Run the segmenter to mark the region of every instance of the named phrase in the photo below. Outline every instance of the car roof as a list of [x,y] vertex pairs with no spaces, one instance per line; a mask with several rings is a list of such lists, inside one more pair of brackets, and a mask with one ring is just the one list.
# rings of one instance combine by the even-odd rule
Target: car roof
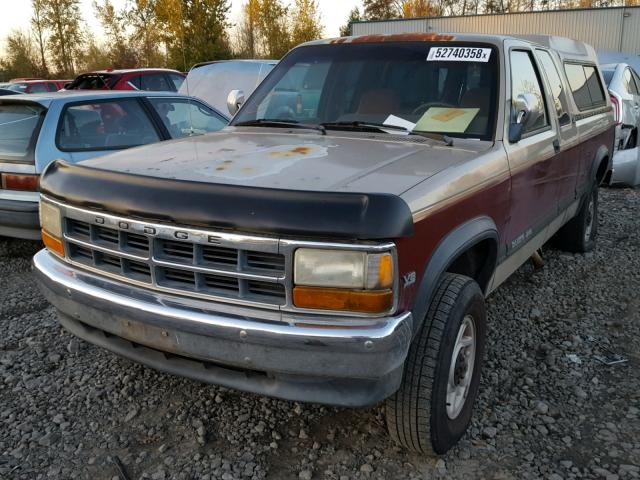
[[98,70],[90,72],[86,72],[80,75],[103,74],[121,74],[132,73],[159,72],[182,73],[178,71],[173,69],[161,68],[136,68],[134,69],[124,69],[102,70]]
[[457,33],[413,32],[411,33],[381,34],[374,34],[316,40],[302,44],[295,48],[311,45],[322,45],[356,43],[403,42],[440,42],[459,41],[482,42],[500,45],[506,40],[514,40],[548,48],[556,50],[562,58],[571,58],[575,59],[597,61],[593,47],[583,42],[564,37],[549,35],[490,34],[472,33]]
[[159,91],[112,90],[69,90],[65,91],[36,93],[11,96],[11,101],[22,101],[34,103],[39,103],[44,106],[48,106],[55,101],[59,101],[66,103],[76,101],[99,99],[147,97],[177,97],[194,98],[177,92]]

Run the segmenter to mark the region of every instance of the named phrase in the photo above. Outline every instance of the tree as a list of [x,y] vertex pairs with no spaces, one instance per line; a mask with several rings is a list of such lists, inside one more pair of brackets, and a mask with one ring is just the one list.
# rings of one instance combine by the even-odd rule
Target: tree
[[287,15],[287,8],[282,4],[281,0],[259,0],[259,7],[258,24],[265,55],[271,58],[278,59],[285,55],[291,47],[291,43]]
[[109,53],[109,49],[104,45],[99,44],[91,32],[87,31],[84,36],[86,40],[85,43],[86,46],[84,50],[80,52],[76,60],[76,64],[79,71],[90,71],[101,70],[113,65],[111,61],[111,57]]
[[402,13],[402,2],[399,0],[363,0],[364,10],[364,15],[367,20],[380,20],[396,18],[400,17]]
[[160,22],[157,13],[157,0],[132,0],[128,5],[122,15],[124,20],[131,30],[131,35],[129,41],[130,47],[136,52],[137,62],[139,66],[149,67],[154,66],[163,65],[167,62],[160,49],[163,39]]
[[33,15],[31,19],[31,24],[40,57],[40,63],[38,67],[38,76],[47,77],[49,74],[45,53],[46,49],[45,28],[42,17],[43,9],[42,0],[32,0],[32,5]]
[[[137,66],[137,60],[135,52],[131,49],[127,35],[127,25],[125,14],[121,12],[117,12],[110,0],[103,0],[101,4],[94,0],[93,7],[97,17],[103,28],[107,41],[106,48],[107,54],[106,56],[107,64],[114,68],[132,68]],[[92,47],[98,47],[94,39],[90,39],[93,43]],[[104,61],[105,55],[100,55]]]
[[323,30],[316,0],[295,0],[295,8],[292,17],[291,38],[293,46],[304,42],[320,38],[322,37]]
[[177,68],[187,69],[195,63],[211,60],[230,58],[231,52],[226,30],[229,25],[227,19],[229,4],[227,0],[156,0],[156,12],[157,18],[161,25],[168,54],[168,63]]
[[431,0],[405,0],[402,6],[403,17],[406,18],[423,17],[436,16],[440,14],[439,8],[433,4]]
[[50,31],[48,46],[55,65],[59,75],[70,76],[75,75],[75,60],[78,56],[82,43],[82,20],[79,8],[79,0],[41,0],[42,25]]
[[255,58],[258,56],[259,40],[259,35],[258,16],[260,7],[259,0],[249,0],[241,7],[241,18],[235,32],[235,49],[238,56],[245,58]]
[[38,64],[37,55],[34,43],[28,34],[19,30],[14,30],[7,35],[5,41],[7,56],[0,61],[0,69],[5,73],[2,75],[8,79],[19,77],[32,77],[36,76],[38,69]]
[[352,25],[354,22],[362,20],[361,14],[359,8],[355,6],[350,12],[346,24],[340,27],[340,36],[348,36],[352,34]]

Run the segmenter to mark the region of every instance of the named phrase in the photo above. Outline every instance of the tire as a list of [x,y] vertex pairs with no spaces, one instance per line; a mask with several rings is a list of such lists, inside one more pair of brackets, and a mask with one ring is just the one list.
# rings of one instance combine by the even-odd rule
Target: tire
[[572,219],[559,230],[556,237],[556,243],[559,248],[566,251],[574,253],[583,253],[591,251],[595,248],[598,224],[597,220],[598,210],[598,185],[595,181],[591,189],[585,196],[581,206],[573,219]]
[[[478,391],[485,346],[486,328],[486,313],[483,293],[477,283],[471,278],[456,274],[446,273],[440,281],[422,326],[411,346],[405,363],[402,382],[398,391],[386,401],[386,417],[389,433],[395,441],[409,450],[430,455],[443,454],[456,444],[466,431],[472,416],[473,405]],[[466,376],[463,362],[455,362],[459,367],[460,385],[467,385],[466,394],[460,396],[457,402],[447,402],[448,383],[454,348],[460,344],[457,340],[461,333],[470,334],[468,321],[473,324],[475,344],[473,354],[468,348],[459,351],[469,353],[469,358],[473,358],[473,367],[466,363]]]

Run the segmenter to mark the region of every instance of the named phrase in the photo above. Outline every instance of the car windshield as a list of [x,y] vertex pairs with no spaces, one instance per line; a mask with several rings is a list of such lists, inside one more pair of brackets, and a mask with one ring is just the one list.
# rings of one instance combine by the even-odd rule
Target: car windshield
[[614,75],[615,71],[615,69],[603,69],[602,72],[606,85],[609,86]]
[[32,139],[40,124],[40,117],[44,110],[43,108],[36,105],[28,104],[4,104],[0,103],[0,159],[20,161],[28,157],[32,146]]
[[89,74],[78,76],[66,89],[74,89],[89,90],[111,88],[117,80],[117,77],[113,75],[100,73],[102,74]]
[[497,53],[491,47],[479,44],[407,42],[403,43],[377,43],[317,45],[298,48],[285,57],[259,87],[232,121],[232,125],[278,125],[275,121],[325,126],[327,130],[334,129],[373,130],[375,126],[392,126],[396,128],[376,128],[386,134],[435,133],[461,137],[491,139],[494,133],[497,89]]

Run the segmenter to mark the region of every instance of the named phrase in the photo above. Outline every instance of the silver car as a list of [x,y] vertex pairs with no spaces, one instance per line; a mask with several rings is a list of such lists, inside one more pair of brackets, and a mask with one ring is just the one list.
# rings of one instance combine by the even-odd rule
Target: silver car
[[202,101],[172,92],[100,91],[72,91],[68,92],[9,96],[0,99],[0,235],[30,239],[39,239],[38,202],[38,176],[49,163],[56,159],[62,159],[73,163],[131,147],[220,130],[227,124],[228,118]]
[[277,64],[277,60],[229,60],[207,62],[194,65],[189,72],[186,79],[180,87],[179,92],[199,98],[221,111],[226,111],[228,95],[234,89],[241,90],[247,98],[273,68]]
[[633,186],[640,184],[640,150],[638,146],[638,128],[640,124],[640,78],[633,68],[624,62],[616,64],[606,64],[601,67],[605,81],[608,85],[609,91],[616,116],[616,135],[612,174],[609,183],[614,184],[621,184]]

